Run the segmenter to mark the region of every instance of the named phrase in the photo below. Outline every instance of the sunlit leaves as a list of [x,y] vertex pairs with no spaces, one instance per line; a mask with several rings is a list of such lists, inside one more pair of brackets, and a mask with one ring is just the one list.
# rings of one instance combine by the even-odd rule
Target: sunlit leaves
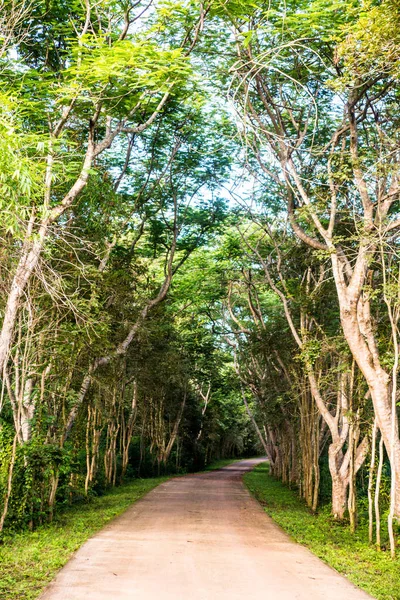
[[346,69],[344,79],[345,83],[356,79],[365,80],[375,77],[393,77],[398,79],[400,75],[400,36],[399,32],[400,16],[400,6],[396,0],[386,0],[378,5],[368,0],[362,3],[362,10],[357,14],[358,18],[352,27],[347,27],[343,32],[347,34],[345,39],[339,46],[338,51],[339,55],[344,61]]
[[35,204],[40,196],[44,165],[42,161],[42,154],[44,147],[43,139],[39,136],[24,132],[19,117],[19,105],[12,97],[2,94],[0,98],[0,212],[2,216],[0,227],[5,231],[17,235],[23,229],[24,221],[29,213],[29,208]]
[[121,41],[109,46],[106,41],[92,40],[87,36],[83,41],[83,46],[77,46],[74,51],[75,62],[65,73],[66,81],[70,80],[72,84],[72,92],[76,86],[80,95],[104,99],[107,107],[126,106],[132,109],[137,102],[148,96],[157,95],[170,91],[178,82],[183,82],[190,72],[189,60],[183,54],[182,49],[159,49],[155,43],[147,41],[135,42],[128,40]]

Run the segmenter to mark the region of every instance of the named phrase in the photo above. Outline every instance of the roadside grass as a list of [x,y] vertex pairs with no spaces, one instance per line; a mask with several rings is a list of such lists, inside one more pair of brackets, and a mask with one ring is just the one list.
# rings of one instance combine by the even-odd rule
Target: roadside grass
[[166,481],[169,477],[159,477],[151,479],[138,479],[114,489],[103,496],[94,498],[86,503],[80,503],[59,512],[51,523],[38,527],[34,532],[24,531],[3,537],[0,547],[0,600],[32,600],[36,599],[62,566],[70,559],[72,554],[90,537],[112,519],[122,513],[133,503],[162,482]]
[[313,515],[302,501],[298,498],[297,494],[269,475],[269,468],[266,462],[244,475],[244,482],[248,489],[263,506],[265,511],[296,541],[309,548],[312,552],[355,584],[379,600],[400,600],[400,558],[392,560],[388,551],[378,551],[368,543],[368,525],[364,523],[359,527],[354,535],[350,533],[348,525],[339,524],[332,519],[327,509],[322,509],[317,515]]
[[234,463],[239,461],[243,459],[239,458],[231,458],[229,459],[220,459],[211,463],[205,467],[204,471],[210,471],[217,470]]

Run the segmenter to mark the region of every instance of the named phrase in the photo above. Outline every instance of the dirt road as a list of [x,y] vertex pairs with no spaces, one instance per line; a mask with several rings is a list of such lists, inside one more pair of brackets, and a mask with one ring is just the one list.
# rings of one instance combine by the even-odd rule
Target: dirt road
[[217,471],[171,479],[148,494],[86,543],[60,572],[54,581],[42,596],[41,600],[311,600],[360,600],[370,598],[302,547],[291,541],[273,522],[243,486],[240,476],[261,460],[246,460]]

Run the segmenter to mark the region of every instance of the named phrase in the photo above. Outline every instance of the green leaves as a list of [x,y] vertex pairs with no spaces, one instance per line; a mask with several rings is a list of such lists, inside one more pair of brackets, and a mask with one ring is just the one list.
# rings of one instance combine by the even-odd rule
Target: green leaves
[[266,11],[266,15],[275,25],[276,29],[282,28],[283,35],[293,39],[300,38],[307,39],[309,44],[313,42],[313,38],[317,37],[318,45],[322,42],[335,42],[343,36],[342,31],[343,25],[353,21],[355,17],[358,3],[353,0],[337,0],[333,1],[325,0],[315,0],[311,2],[295,0],[288,3],[282,4],[280,9],[275,9],[276,4],[272,4],[271,10]]
[[168,91],[179,82],[183,82],[190,72],[190,65],[187,57],[183,55],[182,49],[160,49],[151,40],[135,41],[125,40],[117,42],[110,46],[105,38],[96,38],[86,35],[82,40],[82,44],[76,45],[74,52],[75,64],[68,68],[65,74],[66,79],[73,82],[73,86],[77,86],[81,94],[88,93],[94,97],[104,98],[107,104],[125,102],[123,94],[134,94],[130,100],[131,108],[142,94],[159,94]]
[[0,212],[2,216],[0,228],[9,233],[18,236],[23,228],[22,221],[26,219],[32,206],[36,204],[40,197],[44,167],[42,151],[46,147],[42,137],[23,131],[23,126],[18,113],[20,104],[16,99],[6,94],[0,94]]
[[216,15],[230,19],[244,19],[251,16],[255,12],[262,9],[264,3],[245,0],[212,0],[211,5],[211,14]]
[[345,39],[338,47],[338,54],[344,62],[345,68],[343,82],[348,84],[357,80],[366,80],[377,77],[393,77],[398,80],[400,75],[400,36],[399,32],[400,16],[400,8],[397,0],[385,0],[377,5],[373,2],[366,0],[362,6],[362,10],[357,12],[357,20],[350,26],[345,27],[342,32],[347,35]]

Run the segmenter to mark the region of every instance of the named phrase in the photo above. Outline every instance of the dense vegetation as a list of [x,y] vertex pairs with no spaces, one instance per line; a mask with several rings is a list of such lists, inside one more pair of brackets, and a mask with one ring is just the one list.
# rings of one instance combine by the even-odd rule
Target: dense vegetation
[[267,3],[242,0],[175,1],[83,0],[0,0],[0,382],[0,532],[35,527],[51,519],[58,508],[99,494],[133,477],[199,469],[215,458],[265,451],[274,476],[297,489],[311,513],[328,504],[334,520],[348,522],[351,533],[367,518],[369,542],[395,553],[400,504],[400,442],[398,424],[400,284],[398,233],[400,228],[399,129],[400,3],[396,0],[326,2],[322,0]]

